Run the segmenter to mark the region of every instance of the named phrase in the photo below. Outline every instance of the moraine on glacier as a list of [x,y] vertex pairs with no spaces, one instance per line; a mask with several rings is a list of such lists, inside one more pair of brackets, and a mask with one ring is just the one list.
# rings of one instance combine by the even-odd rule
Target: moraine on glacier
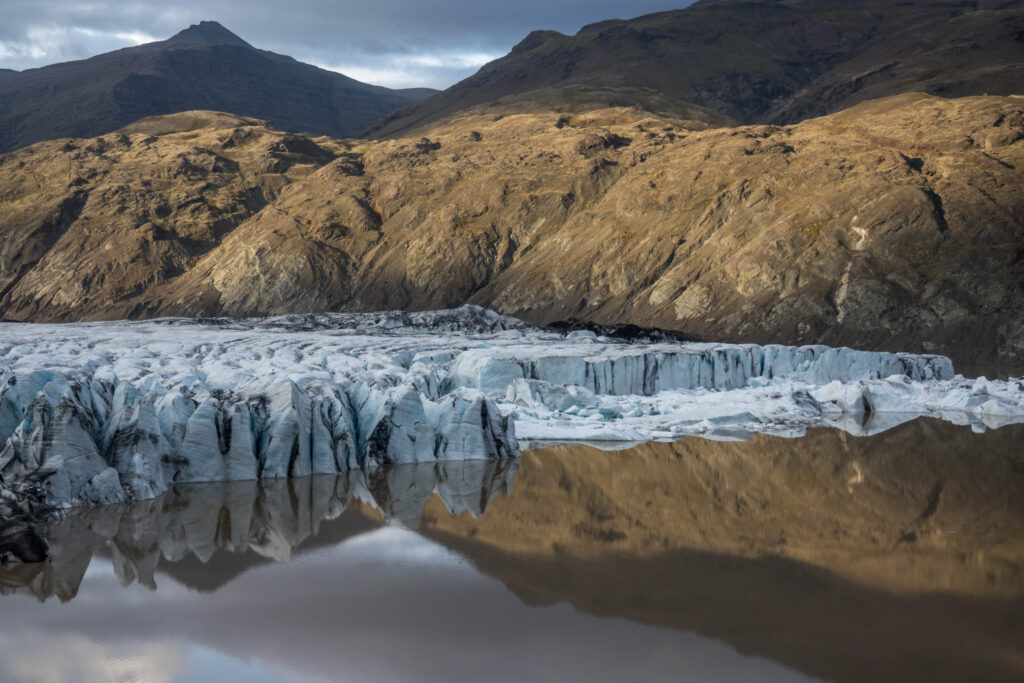
[[161,320],[65,324],[0,324],[0,505],[25,514],[35,510],[139,501],[158,497],[175,484],[299,477],[400,464],[515,458],[527,447],[576,442],[614,449],[645,441],[669,441],[689,436],[738,441],[759,433],[798,438],[810,427],[831,426],[855,435],[875,434],[924,415],[985,431],[1024,420],[1024,381],[971,379],[956,374],[950,359],[940,356],[860,351],[846,348],[679,342],[663,338],[624,340],[584,331],[564,333],[538,328],[479,307],[432,312],[296,315],[259,319]]

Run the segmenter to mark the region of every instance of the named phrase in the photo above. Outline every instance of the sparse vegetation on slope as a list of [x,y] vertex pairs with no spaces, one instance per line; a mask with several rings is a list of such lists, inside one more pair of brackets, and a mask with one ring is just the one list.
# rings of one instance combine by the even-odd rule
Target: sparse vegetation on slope
[[200,112],[146,120],[116,134],[88,141],[53,140],[0,158],[0,314],[11,320],[57,320],[185,315],[252,315],[341,309],[436,308],[474,302],[537,322],[572,319],[654,326],[718,340],[797,343],[822,342],[875,348],[950,353],[955,360],[1021,362],[1024,312],[1024,98],[985,97],[954,100],[910,95],[867,103],[835,115],[787,127],[758,126],[698,130],[707,124],[667,119],[625,107],[578,115],[466,113],[424,135],[377,143],[292,136],[241,118]]

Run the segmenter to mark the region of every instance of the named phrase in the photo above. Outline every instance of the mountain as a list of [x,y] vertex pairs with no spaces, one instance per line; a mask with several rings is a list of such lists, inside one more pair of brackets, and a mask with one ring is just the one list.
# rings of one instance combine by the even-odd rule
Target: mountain
[[18,72],[14,70],[8,69],[0,69],[0,80],[8,78],[17,74]]
[[884,0],[704,0],[686,9],[588,25],[571,37],[552,31],[534,31],[506,56],[484,66],[479,72],[435,96],[408,109],[396,111],[369,131],[377,137],[396,135],[442,119],[467,108],[499,102],[520,110],[535,108],[580,111],[597,106],[640,106],[655,113],[692,118],[696,106],[743,123],[789,123],[834,112],[866,100],[913,91],[952,97],[972,95],[1020,93],[1024,75],[1024,3],[1020,0],[914,0],[896,3]]
[[342,137],[354,136],[388,112],[410,104],[433,92],[423,89],[398,91],[366,84],[283,56],[254,48],[216,22],[201,22],[166,40],[103,54],[89,59],[27,70],[0,78],[0,153],[43,140],[67,137],[90,137],[108,133],[142,117],[199,109],[211,109],[270,120],[284,130]]
[[49,141],[0,157],[0,316],[9,320],[59,320],[192,315],[254,315],[334,310],[435,309],[471,302],[540,323],[576,318],[678,330],[692,337],[729,341],[848,344],[864,348],[949,353],[956,362],[1001,363],[1003,372],[1024,362],[1024,97],[943,98],[911,94],[873,101],[792,126],[714,128],[654,115],[634,108],[609,108],[581,114],[469,112],[420,135],[378,142],[285,134],[253,119],[202,111],[152,118],[97,139]]

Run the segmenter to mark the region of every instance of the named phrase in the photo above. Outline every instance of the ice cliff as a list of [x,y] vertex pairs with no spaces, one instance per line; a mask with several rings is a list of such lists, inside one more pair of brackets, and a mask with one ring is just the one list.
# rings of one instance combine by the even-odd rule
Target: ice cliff
[[737,439],[759,430],[793,436],[812,425],[831,424],[856,432],[878,430],[901,420],[900,414],[934,414],[984,428],[1024,417],[1024,386],[1018,381],[967,380],[954,374],[950,361],[942,356],[878,353],[814,346],[801,347],[621,341],[586,332],[554,333],[473,306],[454,310],[422,313],[330,314],[246,320],[174,320],[56,325],[0,324],[0,497],[9,506],[100,504],[157,497],[173,483],[267,479],[342,472],[388,464],[517,457],[520,441],[581,440],[602,442],[676,438],[690,433]]

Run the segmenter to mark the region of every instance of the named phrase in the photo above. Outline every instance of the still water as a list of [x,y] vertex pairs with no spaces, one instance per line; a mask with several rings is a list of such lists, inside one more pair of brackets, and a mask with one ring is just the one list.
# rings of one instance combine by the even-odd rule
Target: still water
[[180,486],[156,501],[76,512],[46,529],[53,559],[46,564],[0,567],[0,679],[14,681],[452,681],[637,680],[778,681],[1023,680],[1024,665],[1024,429],[1018,425],[984,433],[923,418],[869,438],[821,428],[800,439],[759,436],[739,443],[689,439],[608,452],[584,446],[552,446],[529,451],[518,461],[406,466],[303,480]]

